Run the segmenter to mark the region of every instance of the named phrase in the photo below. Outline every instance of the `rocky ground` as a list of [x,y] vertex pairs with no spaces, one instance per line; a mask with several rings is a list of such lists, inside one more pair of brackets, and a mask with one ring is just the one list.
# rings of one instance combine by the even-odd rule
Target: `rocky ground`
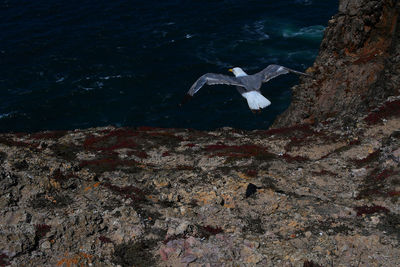
[[354,129],[332,128],[334,121],[326,121],[315,126],[305,124],[284,128],[246,132],[228,128],[207,132],[184,129],[163,129],[143,127],[133,129],[109,127],[65,132],[45,132],[33,134],[0,134],[0,208],[0,265],[25,266],[300,266],[395,266],[400,264],[400,210],[399,206],[400,186],[400,98],[391,98],[368,115],[358,120]]
[[316,62],[308,71],[313,77],[303,79],[293,90],[293,101],[288,110],[280,116],[270,130],[244,131],[228,128],[207,132],[187,129],[129,128],[109,127],[70,131],[0,134],[0,266],[309,266],[400,266],[400,92],[399,88],[400,72],[399,2],[391,0],[341,0],[338,14],[330,21]]

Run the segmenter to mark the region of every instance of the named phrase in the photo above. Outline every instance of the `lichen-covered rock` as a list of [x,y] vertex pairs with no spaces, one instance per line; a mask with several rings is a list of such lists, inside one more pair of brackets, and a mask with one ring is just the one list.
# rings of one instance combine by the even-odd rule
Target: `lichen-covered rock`
[[384,111],[399,98],[390,98],[377,109],[366,116],[357,117],[357,130],[340,131],[335,124],[300,125],[264,131],[243,131],[224,129],[208,132],[180,129],[137,128],[133,129],[108,127],[66,132],[57,135],[49,133],[0,135],[1,163],[0,167],[1,213],[0,257],[2,265],[63,266],[81,265],[104,266],[205,266],[238,264],[245,266],[266,266],[316,264],[323,265],[366,265],[372,260],[376,265],[395,266],[399,264],[400,212],[398,205],[400,193],[400,171],[398,158],[400,143],[400,114]]

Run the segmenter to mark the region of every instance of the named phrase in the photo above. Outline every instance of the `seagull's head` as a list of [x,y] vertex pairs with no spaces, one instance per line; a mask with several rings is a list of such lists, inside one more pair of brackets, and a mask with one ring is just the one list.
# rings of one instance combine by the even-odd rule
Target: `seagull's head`
[[247,76],[247,74],[239,67],[235,67],[231,69],[228,70],[233,73],[236,77]]

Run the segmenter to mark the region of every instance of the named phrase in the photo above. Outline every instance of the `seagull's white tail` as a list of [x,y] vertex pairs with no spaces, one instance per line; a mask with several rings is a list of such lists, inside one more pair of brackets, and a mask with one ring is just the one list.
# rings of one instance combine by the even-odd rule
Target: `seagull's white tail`
[[256,91],[249,91],[251,92],[246,92],[241,95],[245,98],[247,98],[246,99],[251,110],[258,110],[266,107],[270,105],[271,103],[268,99],[263,96],[263,95]]

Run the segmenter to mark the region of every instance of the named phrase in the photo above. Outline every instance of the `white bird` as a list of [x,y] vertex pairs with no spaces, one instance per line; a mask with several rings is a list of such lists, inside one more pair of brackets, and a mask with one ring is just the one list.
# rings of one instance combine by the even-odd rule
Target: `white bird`
[[262,84],[280,75],[289,73],[290,72],[301,75],[310,76],[308,74],[277,65],[270,65],[261,71],[252,75],[249,75],[243,71],[239,66],[228,70],[236,76],[234,77],[221,74],[209,73],[203,75],[192,85],[182,102],[181,105],[191,99],[195,93],[199,91],[204,84],[211,85],[221,84],[230,85],[235,85],[239,93],[246,99],[250,109],[254,112],[259,111],[272,103],[262,95],[260,89]]

